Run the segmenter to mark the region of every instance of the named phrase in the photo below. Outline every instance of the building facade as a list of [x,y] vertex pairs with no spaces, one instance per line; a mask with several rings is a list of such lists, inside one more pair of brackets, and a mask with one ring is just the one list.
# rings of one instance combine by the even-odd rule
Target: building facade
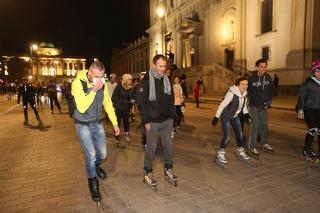
[[[288,93],[295,93],[307,73],[313,59],[319,59],[320,53],[320,41],[319,37],[320,29],[320,15],[315,8],[320,8],[320,1],[314,0],[150,0],[150,28],[148,29],[150,45],[150,58],[157,53],[171,53],[175,55],[174,62],[182,71],[187,73],[191,82],[202,76],[209,92],[217,92],[222,91],[229,86],[238,74],[255,70],[255,61],[262,57],[268,59],[268,69],[270,74],[277,73],[279,77],[279,88]],[[161,6],[165,12],[163,17],[158,16]],[[227,83],[222,83],[221,79]]]
[[111,73],[116,73],[119,77],[126,73],[132,74],[134,78],[138,78],[140,73],[144,72],[149,70],[149,38],[144,36],[135,41],[127,45],[123,48],[117,48],[113,49],[112,55],[111,66]]
[[30,57],[24,57],[25,60],[30,60],[31,68],[30,74],[31,74],[40,78],[44,78],[49,76],[54,77],[62,77],[71,78],[75,76],[78,71],[85,70],[86,59],[81,57],[70,57],[62,55],[62,50],[58,48],[55,48],[53,44],[49,43],[41,43],[40,46],[35,49],[31,48],[30,53]]
[[30,79],[33,79],[33,81],[44,81],[53,78],[63,80],[69,80],[75,77],[77,72],[85,69],[86,59],[82,57],[66,56],[62,56],[62,50],[58,48],[55,48],[53,44],[49,43],[42,43],[38,46],[30,47],[30,54],[3,55],[1,58],[3,59],[1,63],[4,68],[0,74],[4,78],[12,80],[20,80],[21,77],[28,75]]

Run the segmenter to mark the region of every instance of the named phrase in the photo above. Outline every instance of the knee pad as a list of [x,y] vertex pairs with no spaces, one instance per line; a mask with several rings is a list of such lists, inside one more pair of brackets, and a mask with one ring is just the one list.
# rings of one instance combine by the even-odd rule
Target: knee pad
[[309,129],[308,129],[307,133],[312,136],[319,135],[319,131],[318,128],[311,128]]

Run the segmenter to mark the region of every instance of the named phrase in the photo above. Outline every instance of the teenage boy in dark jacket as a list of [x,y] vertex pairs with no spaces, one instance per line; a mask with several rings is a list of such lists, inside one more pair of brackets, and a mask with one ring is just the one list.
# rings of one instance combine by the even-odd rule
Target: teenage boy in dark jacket
[[272,79],[270,75],[266,73],[267,63],[266,59],[259,59],[255,64],[257,69],[249,78],[248,92],[249,98],[249,104],[250,108],[249,111],[252,118],[252,122],[251,126],[250,137],[248,147],[251,153],[255,155],[260,155],[256,148],[258,134],[260,136],[262,148],[267,149],[265,150],[273,151],[273,149],[268,143],[268,109],[271,105],[272,99],[273,93],[272,95],[273,88]]
[[161,55],[156,55],[153,59],[153,67],[145,76],[141,83],[137,96],[138,106],[141,115],[142,123],[146,126],[147,146],[145,150],[144,165],[144,181],[147,185],[156,186],[157,182],[153,177],[152,171],[153,171],[152,165],[157,145],[157,136],[159,132],[164,150],[164,173],[166,177],[175,182],[177,181],[177,176],[173,173],[172,166],[173,168],[172,159],[172,141],[171,134],[173,127],[173,120],[175,116],[174,99],[172,86],[169,79],[165,74],[167,60],[165,56]]

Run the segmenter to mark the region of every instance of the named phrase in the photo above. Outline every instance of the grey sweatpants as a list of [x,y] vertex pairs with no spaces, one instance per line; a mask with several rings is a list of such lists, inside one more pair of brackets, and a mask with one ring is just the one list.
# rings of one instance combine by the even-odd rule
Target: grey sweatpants
[[172,163],[172,140],[171,136],[173,128],[173,119],[169,119],[161,123],[151,123],[150,131],[146,130],[147,142],[147,146],[145,150],[144,165],[144,169],[148,170],[152,170],[152,164],[154,157],[157,145],[157,136],[159,132],[159,134],[161,138],[161,142],[164,150],[164,161],[165,165],[171,165]]
[[267,109],[252,107],[250,107],[249,112],[252,118],[252,120],[250,132],[250,136],[249,141],[248,148],[256,148],[257,144],[257,141],[258,133],[261,140],[261,144],[263,145],[268,143],[268,113]]

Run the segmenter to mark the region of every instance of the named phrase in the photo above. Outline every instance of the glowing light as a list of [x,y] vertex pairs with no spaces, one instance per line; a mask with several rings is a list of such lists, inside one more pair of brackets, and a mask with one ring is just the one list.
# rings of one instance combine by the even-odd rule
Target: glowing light
[[157,14],[159,18],[160,18],[164,17],[165,13],[165,7],[164,9],[163,5],[160,4],[157,8],[156,11]]
[[38,45],[34,44],[30,47],[34,50],[37,50],[38,49]]

